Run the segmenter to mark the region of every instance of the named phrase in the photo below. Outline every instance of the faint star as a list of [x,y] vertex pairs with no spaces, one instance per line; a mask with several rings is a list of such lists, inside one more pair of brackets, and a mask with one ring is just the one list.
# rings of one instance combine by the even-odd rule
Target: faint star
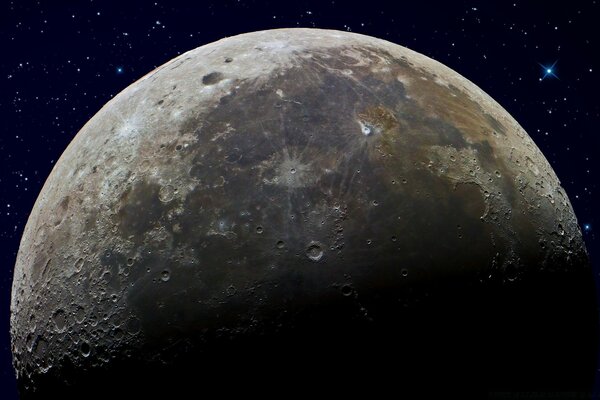
[[120,66],[116,68],[116,73],[119,74],[123,74],[124,72],[124,71],[123,67]]
[[545,79],[549,77],[558,79],[555,68],[557,61],[556,61],[551,65],[550,66],[539,64],[542,67],[544,74],[540,79],[540,81]]

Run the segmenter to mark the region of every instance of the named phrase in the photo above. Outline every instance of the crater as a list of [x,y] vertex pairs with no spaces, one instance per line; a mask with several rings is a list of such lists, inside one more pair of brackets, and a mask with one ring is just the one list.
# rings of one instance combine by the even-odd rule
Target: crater
[[223,79],[224,79],[224,77],[222,73],[218,72],[211,72],[211,73],[204,75],[202,79],[202,83],[206,85],[212,85],[217,83]]
[[353,293],[353,289],[350,284],[346,284],[342,286],[341,291],[343,295],[347,297],[351,295]]
[[83,357],[87,357],[90,355],[91,349],[90,345],[86,342],[82,342],[80,349]]
[[306,251],[306,256],[312,261],[316,262],[320,261],[323,257],[324,254],[323,249],[320,243],[313,241],[307,246]]
[[176,190],[175,189],[172,185],[164,185],[159,191],[159,197],[160,201],[166,203],[171,201],[174,199]]
[[67,320],[66,319],[66,315],[64,311],[65,310],[59,309],[53,315],[53,321],[54,321],[57,332],[61,333],[64,332],[66,325]]

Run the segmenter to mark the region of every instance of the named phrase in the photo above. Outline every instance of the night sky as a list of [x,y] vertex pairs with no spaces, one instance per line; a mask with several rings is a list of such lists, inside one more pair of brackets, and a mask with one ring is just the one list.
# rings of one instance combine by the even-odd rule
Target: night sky
[[199,1],[192,4],[170,0],[135,2],[84,1],[36,2],[2,0],[0,7],[0,325],[0,398],[8,400],[17,397],[9,343],[9,307],[13,268],[21,235],[35,200],[56,161],[77,132],[106,102],[140,77],[183,52],[228,36],[259,30],[288,27],[315,27],[351,31],[389,40],[436,59],[472,81],[502,105],[524,127],[554,168],[573,205],[595,268],[600,268],[598,240],[594,230],[600,230],[599,196],[597,191],[600,141],[600,103],[597,99],[600,86],[600,6],[597,1],[563,2],[533,2],[517,1],[489,2],[459,1],[434,3],[425,1],[368,2],[318,1]]

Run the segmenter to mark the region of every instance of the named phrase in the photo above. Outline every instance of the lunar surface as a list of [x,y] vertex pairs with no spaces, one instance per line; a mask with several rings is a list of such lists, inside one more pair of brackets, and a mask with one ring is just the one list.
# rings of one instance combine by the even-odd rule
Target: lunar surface
[[[387,41],[353,33],[314,29],[280,29],[233,36],[184,53],[138,80],[105,105],[77,134],[48,177],[26,225],[15,267],[11,311],[12,350],[21,393],[24,398],[124,393],[153,393],[214,387],[219,377],[229,380],[222,390],[250,392],[285,384],[297,390],[323,384],[347,390],[359,386],[407,388],[415,382],[444,382],[460,389],[569,388],[585,386],[593,375],[595,332],[593,284],[586,252],[571,204],[550,165],[522,127],[493,99],[458,73],[427,57]],[[343,382],[332,378],[342,372]]]

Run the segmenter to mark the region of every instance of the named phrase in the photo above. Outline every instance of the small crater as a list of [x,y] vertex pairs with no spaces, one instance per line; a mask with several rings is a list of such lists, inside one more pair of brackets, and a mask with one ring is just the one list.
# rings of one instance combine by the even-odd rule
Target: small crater
[[141,323],[139,319],[135,317],[131,317],[133,318],[129,319],[126,325],[126,328],[129,333],[133,335],[139,333],[141,329]]
[[175,149],[178,151],[180,151],[184,148],[183,147],[181,144],[177,144],[179,145],[176,145]]
[[501,173],[497,170],[495,172],[496,177],[500,178],[501,177]]
[[317,262],[321,260],[323,256],[324,253],[321,245],[317,242],[311,242],[307,248],[306,251],[306,256],[311,260],[315,262]]
[[79,258],[75,263],[75,270],[78,274],[81,271],[84,265],[85,261],[83,258]]
[[77,306],[75,311],[74,313],[76,322],[78,323],[82,323],[85,319],[86,315],[85,314],[85,309],[81,306]]
[[131,267],[131,265],[132,267],[134,263],[134,259],[132,258],[128,258],[127,261],[127,265]]
[[226,57],[224,61],[226,63],[230,63],[234,60],[232,58],[228,57]]
[[28,352],[31,352],[35,343],[33,335],[30,333],[29,333],[26,338],[26,347]]
[[242,158],[242,153],[240,149],[236,147],[235,149],[234,147],[230,153],[226,155],[225,160],[230,163],[234,163],[239,162]]
[[112,277],[112,275],[110,271],[106,271],[102,274],[102,278],[105,283],[109,283]]
[[351,295],[354,292],[352,287],[348,284],[346,284],[342,286],[341,291],[342,295],[347,297]]
[[67,213],[69,204],[69,196],[65,196],[61,201],[54,214],[55,221],[54,222],[54,226],[56,226],[60,225],[63,221]]
[[171,185],[164,185],[159,191],[159,199],[160,201],[165,203],[169,202],[174,199],[175,193],[175,188]]
[[404,268],[402,269],[401,270],[401,274],[403,277],[407,277],[408,273],[408,270]]
[[120,340],[123,338],[124,334],[123,330],[119,328],[115,328],[112,334],[115,340]]
[[509,263],[505,268],[504,272],[507,280],[511,282],[515,281],[516,280],[518,275],[518,271],[515,265],[511,263]]
[[211,72],[211,73],[204,75],[202,79],[202,83],[206,85],[212,85],[217,83],[223,79],[223,74],[219,72]]
[[57,309],[53,315],[53,321],[55,325],[57,332],[61,333],[64,332],[66,325],[67,320],[65,311],[61,309]]
[[256,233],[261,234],[262,234],[264,230],[262,226],[257,226],[256,229]]
[[234,285],[230,285],[226,290],[227,296],[232,296],[236,294],[237,290]]
[[91,349],[90,345],[86,342],[82,342],[81,347],[80,345],[80,350],[83,357],[87,357],[90,355]]
[[35,353],[38,357],[42,357],[45,354],[48,347],[48,345],[47,341],[39,336],[38,337],[33,349],[34,355]]
[[284,241],[281,240],[276,243],[276,247],[279,249],[283,249],[285,246],[285,245]]
[[170,280],[170,271],[166,269],[161,272],[161,280],[164,282],[166,282]]

